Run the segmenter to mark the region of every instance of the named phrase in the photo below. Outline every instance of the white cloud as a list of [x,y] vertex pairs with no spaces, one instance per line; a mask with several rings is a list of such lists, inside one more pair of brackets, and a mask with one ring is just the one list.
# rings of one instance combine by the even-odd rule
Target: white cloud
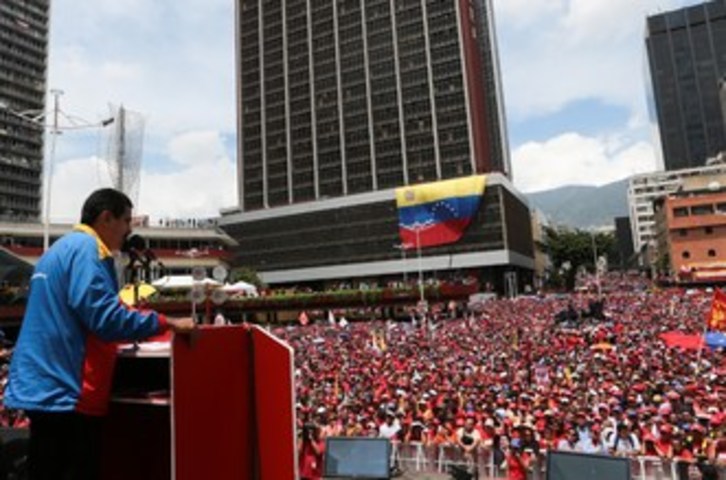
[[641,141],[632,142],[617,136],[604,138],[586,137],[574,132],[569,132],[543,142],[529,142],[515,149],[512,154],[515,185],[524,192],[531,192],[545,190],[568,184],[593,185],[603,185],[635,174],[655,170],[655,154],[651,144]]
[[53,222],[74,223],[79,221],[82,204],[86,197],[93,191],[98,188],[110,186],[110,182],[105,163],[97,157],[78,158],[58,164],[55,168],[51,188],[51,194],[50,217]]
[[210,128],[231,133],[235,128],[235,76],[233,2],[186,0],[166,1],[124,0],[104,0],[93,3],[93,9],[86,0],[59,0],[53,9],[48,86],[63,89],[62,109],[88,118],[105,111],[109,102],[124,105],[147,116],[149,133],[167,136],[186,130]]
[[[145,138],[139,197],[135,211],[157,217],[184,217],[217,216],[220,208],[236,205],[235,162],[226,151],[223,139],[235,137],[235,114],[234,3],[227,0],[99,0],[90,5],[86,0],[58,0],[52,8],[49,74],[48,87],[64,89],[61,105],[62,112],[93,122],[108,117],[108,104],[121,104],[145,117]],[[51,218],[67,222],[77,220],[82,202],[92,190],[111,184],[106,165],[98,158],[106,152],[106,135],[95,129],[69,133],[59,138],[53,187]]]
[[[147,168],[141,172],[139,199],[136,205],[135,214],[146,214],[154,218],[193,218],[218,216],[220,207],[236,205],[235,188],[235,169],[232,160],[225,154],[220,135],[214,132],[190,132],[171,139],[169,143],[170,156],[177,166],[171,173],[150,172]],[[83,201],[93,190],[111,185],[107,164],[97,157],[83,157],[61,162],[55,169],[52,186],[51,219],[61,222],[74,222],[78,220]]]
[[206,158],[219,158],[225,155],[223,144],[217,132],[209,131],[203,131],[199,132],[190,132],[186,134],[175,137],[169,142],[169,152],[173,161],[182,165],[191,166],[197,165]]
[[533,2],[531,14],[528,5],[519,0],[510,5],[511,0],[495,0],[495,12],[503,14],[498,18],[499,42],[507,109],[514,121],[555,113],[572,102],[587,99],[596,99],[605,104],[622,106],[631,110],[633,116],[644,116],[645,106],[645,45],[644,38],[646,17],[661,9],[666,10],[694,2],[687,0],[566,0],[551,2],[551,6],[544,6],[545,0]]
[[176,171],[169,173],[146,173],[142,178],[138,212],[151,215],[156,218],[163,217],[173,218],[218,216],[220,207],[236,205],[236,178],[235,167],[231,159],[226,156],[219,134],[212,132],[191,132],[172,139],[169,146],[171,157],[179,166]]

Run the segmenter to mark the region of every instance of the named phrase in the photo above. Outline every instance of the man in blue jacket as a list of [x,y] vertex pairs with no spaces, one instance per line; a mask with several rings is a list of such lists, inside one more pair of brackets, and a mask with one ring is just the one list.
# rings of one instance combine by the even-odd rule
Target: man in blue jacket
[[126,195],[113,189],[101,189],[92,193],[83,205],[80,225],[56,242],[38,261],[33,275],[25,316],[13,355],[5,397],[5,407],[25,410],[31,419],[29,461],[31,480],[60,479],[98,479],[100,450],[100,419],[107,411],[116,356],[116,341],[143,339],[169,330],[184,333],[195,328],[191,318],[173,319],[154,312],[142,312],[129,309],[118,300],[119,287],[112,252],[119,251],[130,232],[132,203]]

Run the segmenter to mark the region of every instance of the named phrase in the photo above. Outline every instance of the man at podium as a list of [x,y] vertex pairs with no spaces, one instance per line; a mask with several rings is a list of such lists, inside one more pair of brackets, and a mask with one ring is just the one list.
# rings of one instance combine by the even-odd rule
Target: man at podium
[[195,326],[191,318],[171,319],[152,311],[141,312],[129,309],[120,302],[118,296],[119,289],[113,253],[119,251],[130,232],[132,203],[123,192],[107,188],[94,191],[83,204],[80,224],[53,244],[38,262],[33,273],[26,311],[12,360],[5,396],[5,407],[25,410],[30,418],[29,472],[31,480],[60,479],[86,480],[98,478],[101,435],[101,418],[107,411],[116,353],[115,342],[142,339],[167,331],[190,332]]

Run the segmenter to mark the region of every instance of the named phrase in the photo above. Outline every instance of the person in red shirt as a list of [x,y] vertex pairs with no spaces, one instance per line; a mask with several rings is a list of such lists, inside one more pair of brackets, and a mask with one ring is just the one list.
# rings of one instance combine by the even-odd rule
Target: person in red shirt
[[656,452],[659,457],[668,459],[672,458],[674,454],[673,449],[672,430],[672,426],[668,424],[664,424],[660,426],[659,432],[660,436],[654,443],[655,448]]
[[321,480],[323,471],[324,449],[324,442],[320,436],[320,429],[317,425],[310,424],[303,426],[302,436],[298,441],[298,458],[301,480]]
[[509,450],[506,459],[508,475],[508,480],[527,480],[527,474],[531,461],[531,456],[522,450],[521,438],[513,438],[510,443]]

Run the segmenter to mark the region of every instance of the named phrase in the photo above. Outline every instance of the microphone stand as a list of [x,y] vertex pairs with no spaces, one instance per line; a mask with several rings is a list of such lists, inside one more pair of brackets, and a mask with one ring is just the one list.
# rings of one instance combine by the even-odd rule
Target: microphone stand
[[[133,298],[133,304],[135,308],[138,305],[139,297],[139,278],[138,271],[139,267],[136,265],[140,260],[138,255],[135,249],[128,249],[129,263],[127,267],[130,273],[129,280],[132,286]],[[139,350],[138,340],[133,340],[133,351],[135,352]]]
[[[138,308],[140,299],[140,284],[142,277],[148,281],[151,277],[151,261],[156,260],[156,256],[146,247],[145,243],[141,237],[137,235],[133,235],[127,239],[122,249],[129,255],[129,263],[127,267],[129,270],[129,280],[132,286],[133,298],[133,303],[134,307]],[[138,342],[134,340],[134,350],[138,350]]]

